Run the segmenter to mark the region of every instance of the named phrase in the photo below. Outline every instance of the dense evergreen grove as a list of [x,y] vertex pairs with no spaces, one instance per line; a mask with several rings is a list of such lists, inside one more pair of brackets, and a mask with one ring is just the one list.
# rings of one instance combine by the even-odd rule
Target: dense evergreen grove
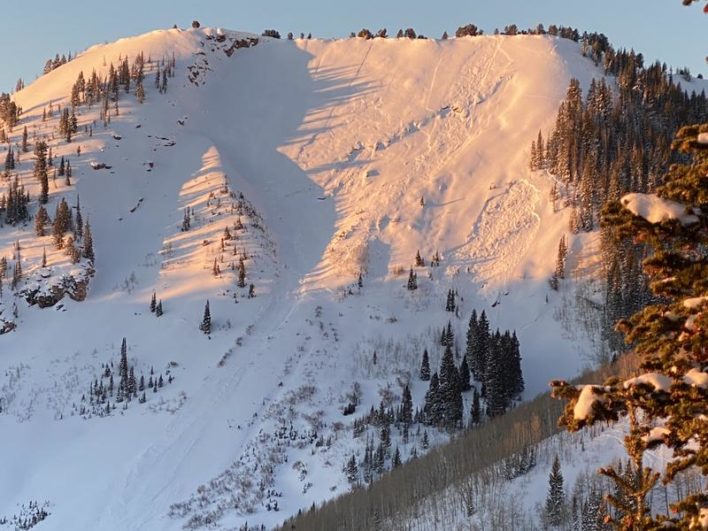
[[50,72],[72,60],[72,54],[70,52],[68,55],[62,54],[60,57],[57,53],[53,59],[48,59],[45,64],[42,73],[46,75]]
[[[681,124],[702,122],[708,119],[708,101],[705,94],[688,93],[681,88],[681,81],[689,74],[673,75],[665,64],[656,63],[646,66],[641,54],[625,50],[615,51],[602,35],[583,36],[583,52],[604,67],[606,75],[614,76],[616,83],[593,80],[584,98],[578,80],[572,79],[557,115],[555,127],[544,137],[541,131],[532,143],[530,166],[532,170],[546,170],[557,178],[550,197],[556,208],[567,206],[571,209],[570,231],[574,233],[600,228],[606,285],[604,310],[605,334],[612,351],[625,349],[620,335],[612,329],[616,321],[633,313],[654,300],[642,273],[640,263],[646,255],[646,244],[621,236],[613,226],[599,223],[601,210],[606,201],[617,201],[628,192],[651,193],[663,184],[663,178],[670,164],[684,160],[685,156],[670,150],[672,136]],[[564,272],[564,258],[568,244],[561,242],[557,269],[550,281],[551,287],[556,290]]]
[[[687,470],[697,469],[705,478],[708,474],[708,420],[705,415],[708,402],[708,297],[708,155],[708,123],[681,128],[673,145],[685,156],[684,163],[672,165],[662,186],[657,189],[658,200],[674,201],[685,207],[683,218],[652,222],[632,212],[617,201],[608,203],[603,212],[603,223],[614,228],[620,235],[646,241],[652,252],[642,263],[657,301],[618,323],[618,328],[641,358],[640,375],[627,381],[611,377],[601,386],[586,386],[580,389],[563,381],[553,382],[554,394],[570,401],[560,423],[573,431],[595,423],[626,418],[630,427],[624,443],[634,471],[634,481],[628,484],[615,467],[603,467],[600,472],[612,480],[623,497],[608,498],[620,514],[614,521],[618,528],[630,530],[665,528],[678,529],[699,529],[700,510],[708,505],[708,493],[682,494],[672,508],[677,516],[653,515],[647,496],[661,478],[665,485],[673,482]],[[646,462],[646,452],[661,445],[671,449],[665,470],[655,470]],[[576,409],[580,400],[591,405],[588,413],[579,414]]]
[[[454,334],[451,321],[442,329],[439,343],[443,350],[438,371],[431,374],[430,359],[427,349],[423,351],[419,377],[424,382],[429,382],[424,402],[418,407],[414,404],[409,384],[404,386],[399,405],[388,404],[382,399],[378,408],[371,407],[369,412],[353,421],[353,434],[355,438],[367,434],[364,456],[359,461],[353,454],[344,466],[344,472],[352,484],[369,484],[387,471],[398,467],[403,461],[399,450],[392,444],[391,429],[396,428],[403,442],[407,444],[412,429],[416,432],[422,451],[429,448],[428,432],[423,430],[428,427],[454,433],[481,425],[484,416],[483,403],[486,404],[486,416],[492,418],[504,414],[524,389],[520,363],[519,343],[514,332],[490,332],[485,312],[478,317],[473,311],[467,335],[467,347],[464,355],[456,354]],[[353,391],[343,411],[344,416],[354,414],[359,403],[359,391]],[[478,385],[472,385],[470,366],[480,367],[474,377]],[[368,436],[367,427],[374,427],[378,432],[378,439]],[[471,407],[465,412],[463,398],[466,392]],[[523,469],[525,465],[509,463],[510,468]],[[415,446],[411,457],[418,455]],[[376,352],[372,358],[376,364]]]

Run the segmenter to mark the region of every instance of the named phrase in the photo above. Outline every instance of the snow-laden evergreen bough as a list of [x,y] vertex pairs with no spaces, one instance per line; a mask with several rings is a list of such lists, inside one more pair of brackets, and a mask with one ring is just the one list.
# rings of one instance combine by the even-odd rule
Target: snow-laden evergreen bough
[[[570,400],[559,423],[572,431],[603,421],[616,421],[621,417],[628,417],[630,430],[625,438],[625,447],[634,467],[634,478],[630,482],[612,467],[601,468],[600,473],[612,479],[625,496],[607,496],[620,515],[615,523],[619,528],[631,530],[661,528],[708,529],[708,493],[701,492],[688,495],[671,506],[677,517],[653,516],[645,498],[659,479],[668,484],[681,472],[696,466],[704,477],[708,475],[708,123],[681,128],[673,145],[688,162],[672,165],[664,183],[648,201],[637,201],[633,194],[608,204],[603,213],[603,223],[615,227],[619,235],[630,236],[647,243],[655,251],[642,264],[651,281],[650,287],[659,302],[618,323],[617,327],[641,359],[640,374],[628,379],[611,378],[602,385],[571,386],[565,381],[552,381],[554,396]],[[664,471],[658,471],[644,464],[645,451],[665,445],[673,452]]]

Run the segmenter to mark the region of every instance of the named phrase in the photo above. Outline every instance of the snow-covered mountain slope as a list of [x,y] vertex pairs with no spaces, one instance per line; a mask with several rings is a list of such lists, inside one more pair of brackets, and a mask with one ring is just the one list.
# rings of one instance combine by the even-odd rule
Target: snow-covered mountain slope
[[[592,346],[570,336],[553,315],[560,303],[547,285],[568,216],[549,205],[550,178],[528,170],[528,147],[540,129],[549,129],[571,76],[586,85],[600,73],[572,41],[532,36],[421,40],[260,40],[256,46],[236,49],[234,43],[251,35],[175,28],[92,48],[14,95],[25,111],[11,138],[16,143],[25,124],[31,137],[48,137],[55,156],[70,159],[74,174],[71,184],[50,180],[50,217],[62,196],[75,206],[77,195],[93,230],[96,261],[85,302],[68,300],[43,310],[13,297],[7,283],[1,301],[6,317],[17,302],[17,330],[0,337],[0,517],[12,515],[31,499],[47,503],[49,514],[40,529],[178,529],[187,523],[232,528],[247,522],[274,525],[299,509],[348,489],[341,465],[364,445],[363,437],[352,439],[351,418],[341,415],[354,383],[361,385],[361,411],[400,396],[403,382],[411,383],[415,405],[420,406],[428,385],[416,378],[423,348],[430,350],[432,367],[439,366],[439,330],[451,319],[461,348],[471,309],[486,310],[493,328],[515,329],[520,339],[527,396],[543,390],[549,378],[573,375],[586,362]],[[79,72],[105,75],[110,65],[142,53],[147,58],[144,104],[124,93],[106,128],[99,118],[100,106],[78,108],[79,133],[69,145],[56,134],[58,115],[41,120],[44,109],[65,105]],[[165,386],[107,414],[88,405],[90,384],[108,385],[105,364],[117,365],[123,336],[136,377],[165,378]],[[36,239],[32,225],[0,228],[0,256],[11,257],[19,240],[25,276],[41,272],[42,248],[48,249],[48,270],[55,276],[70,266],[48,236]],[[418,249],[427,264],[438,251],[440,267],[417,267],[418,290],[409,292],[404,286]],[[164,95],[154,87],[155,68],[174,59],[177,67]],[[37,197],[30,154],[23,154],[18,170],[33,197]],[[211,308],[212,333],[208,336],[198,330],[206,300]],[[444,311],[449,288],[458,290],[458,316]],[[164,315],[158,319],[147,309],[153,292],[162,300]],[[405,460],[420,443],[419,433],[399,445]],[[246,288],[236,286],[238,262],[245,255]],[[181,230],[186,207],[192,211],[190,231]],[[433,443],[445,440],[445,434],[430,434]],[[222,241],[227,226],[234,237]]]

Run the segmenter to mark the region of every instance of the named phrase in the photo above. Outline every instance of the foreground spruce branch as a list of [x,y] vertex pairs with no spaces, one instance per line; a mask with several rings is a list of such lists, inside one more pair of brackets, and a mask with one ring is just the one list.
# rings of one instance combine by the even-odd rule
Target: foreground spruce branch
[[[643,263],[652,291],[661,302],[650,306],[616,325],[642,359],[639,375],[629,379],[610,378],[602,385],[573,386],[564,381],[552,381],[553,396],[569,400],[559,423],[572,431],[603,421],[615,421],[626,417],[630,423],[624,445],[634,467],[634,479],[630,482],[611,467],[600,469],[600,473],[612,479],[623,494],[624,502],[613,495],[607,498],[621,516],[612,522],[622,529],[632,530],[662,528],[705,529],[708,516],[708,496],[705,492],[686,496],[671,506],[677,517],[652,516],[645,501],[646,495],[659,480],[669,484],[679,473],[696,466],[705,477],[708,473],[708,123],[681,128],[673,144],[684,163],[673,165],[656,195],[630,194],[618,202],[609,203],[603,213],[603,223],[615,227],[620,235],[629,235],[648,244],[654,252]],[[664,471],[657,471],[644,465],[645,452],[662,445],[674,452]]]

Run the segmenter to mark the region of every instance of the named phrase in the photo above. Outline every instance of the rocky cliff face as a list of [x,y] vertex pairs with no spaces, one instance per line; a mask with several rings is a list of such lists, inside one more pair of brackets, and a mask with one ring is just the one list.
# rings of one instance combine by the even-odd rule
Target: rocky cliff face
[[29,305],[36,305],[42,308],[52,307],[60,301],[66,296],[70,297],[73,301],[83,301],[87,296],[89,281],[94,273],[94,269],[88,265],[80,271],[62,275],[61,277],[55,278],[49,276],[45,278],[43,283],[34,283],[22,290],[20,294],[26,301]]

